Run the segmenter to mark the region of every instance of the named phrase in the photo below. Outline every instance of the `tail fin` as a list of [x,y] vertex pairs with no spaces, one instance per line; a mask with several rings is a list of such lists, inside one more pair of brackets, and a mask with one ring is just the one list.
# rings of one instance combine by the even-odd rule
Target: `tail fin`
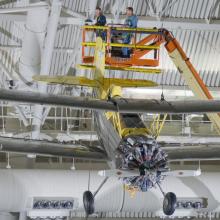
[[108,94],[104,94],[102,93],[107,93],[107,91],[105,91],[104,84],[105,65],[105,46],[103,42],[101,37],[97,37],[96,42],[95,52],[94,61],[95,68],[93,71],[94,77],[94,81],[95,79],[98,85],[98,94],[99,98],[103,98]]
[[94,61],[95,67],[94,78],[99,81],[100,79],[102,83],[102,81],[104,77],[105,65],[105,46],[101,38],[99,37],[97,37],[95,50],[95,54]]

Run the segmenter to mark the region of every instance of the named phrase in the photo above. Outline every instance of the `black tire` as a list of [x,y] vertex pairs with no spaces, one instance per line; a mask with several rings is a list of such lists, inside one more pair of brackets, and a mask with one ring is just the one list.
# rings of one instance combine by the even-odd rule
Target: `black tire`
[[172,215],[175,211],[177,200],[176,195],[174,193],[170,192],[168,192],[165,196],[163,202],[163,210],[164,214],[169,216]]
[[85,211],[87,215],[89,215],[93,214],[95,210],[94,205],[94,197],[91,191],[85,191],[83,194],[83,202]]

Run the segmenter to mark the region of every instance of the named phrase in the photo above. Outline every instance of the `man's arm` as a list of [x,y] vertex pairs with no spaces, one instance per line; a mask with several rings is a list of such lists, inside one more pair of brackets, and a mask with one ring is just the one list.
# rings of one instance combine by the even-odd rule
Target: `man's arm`
[[138,21],[138,17],[136,16],[130,16],[132,17],[128,17],[125,21],[124,25],[125,27],[136,28],[137,26]]
[[130,27],[132,28],[136,28],[137,26],[138,21],[138,17],[135,15],[136,16],[132,16],[131,22],[131,26]]

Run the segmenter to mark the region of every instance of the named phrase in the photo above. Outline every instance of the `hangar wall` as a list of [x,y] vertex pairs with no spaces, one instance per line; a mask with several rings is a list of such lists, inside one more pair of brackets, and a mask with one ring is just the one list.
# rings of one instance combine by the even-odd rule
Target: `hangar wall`
[[[88,171],[30,170],[0,170],[0,210],[18,212],[27,212],[28,216],[34,216],[41,213],[43,209],[37,210],[33,209],[33,199],[38,198],[73,198],[75,202],[75,206],[71,212],[71,216],[76,217],[85,217],[82,204],[82,195],[84,191],[88,189]],[[133,199],[128,192],[124,190],[122,183],[115,177],[109,179],[97,195],[95,203],[96,210],[101,216],[108,217],[117,217],[118,214],[121,217],[150,217],[163,216],[162,207],[163,195],[157,188],[145,193],[138,192]],[[166,192],[172,191],[176,193],[178,199],[195,199],[206,198],[208,202],[208,207],[200,210],[190,209],[177,209],[174,215],[179,217],[184,216],[208,216],[209,213],[218,213],[220,210],[220,196],[218,184],[220,180],[220,173],[207,173],[203,172],[201,176],[197,177],[175,178],[177,177],[167,177],[162,184],[163,190]],[[98,176],[96,172],[91,172],[90,187],[91,191],[95,192],[102,181],[103,177]],[[43,210],[45,215],[45,214],[47,210]]]

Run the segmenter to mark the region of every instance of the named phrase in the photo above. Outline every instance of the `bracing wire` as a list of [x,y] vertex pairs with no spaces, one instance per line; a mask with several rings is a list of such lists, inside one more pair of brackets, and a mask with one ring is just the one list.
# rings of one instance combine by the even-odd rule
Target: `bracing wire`
[[88,178],[88,192],[90,189],[90,185],[91,177],[91,173],[89,169]]

